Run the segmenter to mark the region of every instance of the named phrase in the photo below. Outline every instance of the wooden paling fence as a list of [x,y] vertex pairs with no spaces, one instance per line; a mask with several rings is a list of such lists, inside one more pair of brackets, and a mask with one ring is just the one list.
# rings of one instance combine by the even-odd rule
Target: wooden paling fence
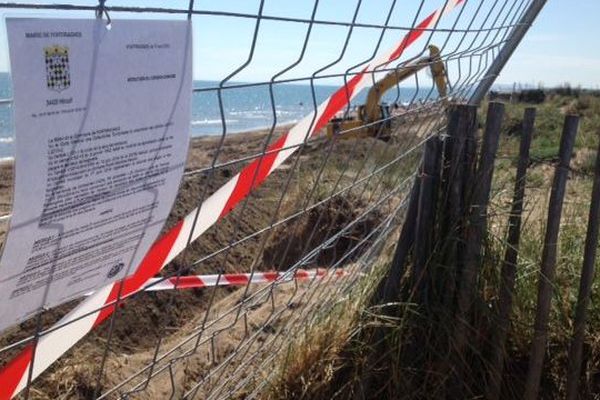
[[[488,107],[485,125],[480,129],[477,122],[477,108],[469,105],[454,105],[449,108],[447,134],[430,138],[426,145],[418,175],[414,183],[404,224],[389,274],[377,293],[377,302],[384,303],[400,300],[415,303],[418,311],[417,333],[406,344],[406,371],[419,371],[408,375],[409,387],[427,388],[429,374],[437,376],[435,390],[426,392],[430,398],[465,398],[470,395],[489,399],[510,398],[540,399],[540,387],[549,337],[549,317],[555,285],[555,275],[561,218],[572,154],[579,123],[579,116],[566,115],[550,194],[542,255],[536,275],[538,290],[534,326],[526,375],[518,394],[504,394],[508,378],[504,371],[507,360],[506,346],[510,323],[519,258],[519,248],[528,168],[531,163],[529,152],[534,132],[536,109],[527,107],[523,116],[514,188],[508,221],[504,257],[496,266],[500,277],[496,288],[497,298],[485,329],[475,303],[481,302],[479,283],[484,262],[489,219],[488,213],[495,163],[505,111],[503,103],[491,102]],[[595,169],[586,240],[573,331],[565,370],[567,399],[579,398],[583,363],[582,358],[588,308],[593,280],[600,221],[600,159],[596,159]]]

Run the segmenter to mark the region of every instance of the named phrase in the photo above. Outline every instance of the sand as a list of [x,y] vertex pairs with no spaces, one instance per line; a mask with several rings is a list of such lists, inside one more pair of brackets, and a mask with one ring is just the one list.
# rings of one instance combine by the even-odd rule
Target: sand
[[[330,202],[325,202],[295,219],[271,229],[271,224],[301,209],[309,196],[318,201],[325,199],[338,182],[350,182],[359,178],[385,161],[389,156],[398,154],[398,148],[407,148],[413,143],[400,140],[390,144],[371,138],[338,141],[333,143],[320,137],[292,157],[257,190],[228,216],[206,232],[164,270],[163,274],[188,273],[242,272],[286,268],[302,254],[303,244],[314,245],[359,216],[374,194],[367,180],[363,191],[351,191]],[[116,315],[109,346],[106,339],[110,330],[108,323],[88,336],[68,355],[62,358],[37,380],[31,398],[83,398],[89,396],[95,386],[98,367],[106,349],[110,356],[106,366],[102,390],[108,389],[143,366],[152,356],[161,336],[166,349],[184,337],[203,321],[209,306],[213,317],[239,304],[241,293],[237,288],[136,294]],[[287,127],[278,127],[270,138],[266,130],[229,135],[222,144],[219,137],[202,137],[191,140],[185,175],[174,207],[164,229],[170,227],[199,205],[201,199],[215,191],[265,148],[267,140],[271,142],[279,137]],[[348,232],[345,238],[306,265],[310,268],[330,264],[352,247],[385,216],[386,206]],[[186,363],[185,371],[177,370],[178,387],[189,387],[213,362],[205,349]],[[12,162],[0,164],[0,214],[10,213],[12,185]],[[220,336],[216,351],[220,360],[240,341],[246,329],[238,326]],[[0,339],[0,348],[13,343],[34,331],[33,321],[29,321],[8,330]],[[78,302],[73,301],[43,314],[44,326],[49,326]],[[158,379],[141,398],[164,398],[166,387]],[[253,330],[261,328],[271,309],[263,304],[257,308]],[[293,285],[281,288],[283,295],[277,302],[285,305],[289,296],[305,290],[302,284],[297,288]],[[0,365],[8,361],[18,348],[0,355]],[[329,227],[312,232],[316,224]],[[407,129],[406,134],[412,138],[419,136]],[[350,257],[345,265],[353,263]]]

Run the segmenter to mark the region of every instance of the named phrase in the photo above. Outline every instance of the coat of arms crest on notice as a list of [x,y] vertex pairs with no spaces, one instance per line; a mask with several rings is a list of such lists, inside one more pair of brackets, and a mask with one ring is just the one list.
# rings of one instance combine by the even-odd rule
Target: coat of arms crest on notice
[[69,57],[69,51],[68,47],[56,45],[44,48],[45,54],[46,73],[47,83],[47,89],[59,92],[69,88],[70,84]]

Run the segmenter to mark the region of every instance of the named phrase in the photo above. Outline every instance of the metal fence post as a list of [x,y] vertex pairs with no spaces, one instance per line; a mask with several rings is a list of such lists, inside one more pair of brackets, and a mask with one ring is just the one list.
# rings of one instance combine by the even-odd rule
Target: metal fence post
[[529,366],[523,399],[534,400],[538,398],[538,394],[544,359],[548,333],[547,329],[552,297],[558,245],[558,238],[564,197],[569,170],[569,166],[576,135],[578,129],[579,117],[574,115],[566,115],[559,153],[559,160],[556,169],[548,209],[548,218],[542,256],[538,290],[537,307]]
[[491,345],[491,351],[489,363],[489,378],[486,396],[488,400],[496,400],[500,396],[505,354],[505,345],[512,305],[513,293],[515,283],[521,228],[521,217],[523,209],[523,202],[525,193],[526,175],[530,160],[529,153],[534,127],[536,109],[531,107],[525,110],[520,145],[519,157],[515,182],[514,195],[511,208],[506,249],[501,273],[497,317],[497,324],[492,332]]
[[504,46],[503,46],[498,55],[494,60],[469,100],[469,104],[479,105],[506,64],[545,4],[548,0],[533,0],[527,11],[520,20],[518,25],[514,27]]

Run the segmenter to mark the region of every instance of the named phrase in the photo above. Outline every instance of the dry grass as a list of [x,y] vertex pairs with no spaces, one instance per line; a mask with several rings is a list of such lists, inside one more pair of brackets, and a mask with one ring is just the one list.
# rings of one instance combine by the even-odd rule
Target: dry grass
[[[587,94],[575,98],[556,94],[538,107],[536,130],[531,151],[533,162],[528,173],[525,210],[512,321],[510,327],[503,399],[519,399],[527,369],[529,349],[536,306],[539,269],[550,188],[565,112],[577,112],[582,118],[574,153],[563,213],[555,288],[550,320],[550,336],[542,385],[542,398],[554,399],[564,396],[566,354],[572,330],[572,318],[577,295],[589,206],[593,169],[600,130],[600,97]],[[336,312],[307,327],[299,345],[290,351],[285,367],[271,389],[269,399],[320,399],[347,398],[370,399],[428,399],[444,397],[449,373],[443,366],[446,352],[437,338],[449,335],[451,328],[440,321],[425,320],[419,309],[409,304],[396,304],[393,311],[369,307],[365,295],[345,313]],[[507,105],[507,118],[496,165],[488,234],[479,284],[479,297],[476,307],[476,341],[469,344],[470,356],[464,358],[468,374],[461,398],[479,398],[485,388],[486,365],[485,354],[481,349],[493,327],[493,315],[498,297],[499,270],[506,244],[505,240],[519,143],[519,124],[526,104]],[[600,302],[594,301],[600,287],[600,278],[595,278],[585,348],[586,368],[582,396],[589,398],[600,395],[600,329]],[[436,355],[414,362],[411,344],[420,344],[421,352]],[[378,392],[373,389],[374,375],[384,376],[387,387]],[[384,353],[372,355],[383,348],[375,341],[383,337],[373,333],[382,328],[385,346]],[[377,371],[370,370],[373,357],[382,358]]]

